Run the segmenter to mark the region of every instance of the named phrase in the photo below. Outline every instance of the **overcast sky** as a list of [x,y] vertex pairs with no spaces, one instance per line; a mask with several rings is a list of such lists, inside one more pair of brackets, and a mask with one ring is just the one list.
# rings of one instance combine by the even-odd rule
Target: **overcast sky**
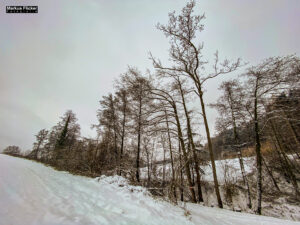
[[[155,29],[156,22],[167,23],[168,13],[174,10],[178,11],[186,4],[185,0],[60,0],[45,0],[41,1],[27,0],[1,0],[0,5],[0,150],[9,145],[18,145],[25,150],[31,148],[36,133],[43,128],[49,129],[58,122],[60,116],[68,109],[72,109],[77,115],[84,136],[93,137],[94,133],[90,128],[91,124],[96,123],[96,111],[99,106],[100,97],[113,90],[113,81],[122,73],[126,71],[127,65],[133,65],[144,71],[153,67],[147,55],[150,50],[154,55],[164,60],[168,57],[168,42],[162,33]],[[199,37],[204,43],[204,51],[206,58],[210,59],[213,53],[218,49],[221,56],[225,56],[232,59],[240,57],[245,61],[255,64],[265,57],[300,53],[300,0],[203,0],[197,1],[196,14],[206,13],[205,29]],[[39,5],[39,14],[5,14],[5,5]],[[205,96],[206,103],[211,103],[217,99],[218,93],[217,88],[222,79],[216,79],[207,84]],[[213,129],[216,112],[210,109],[208,113],[211,130]],[[226,78],[233,77],[229,74]]]

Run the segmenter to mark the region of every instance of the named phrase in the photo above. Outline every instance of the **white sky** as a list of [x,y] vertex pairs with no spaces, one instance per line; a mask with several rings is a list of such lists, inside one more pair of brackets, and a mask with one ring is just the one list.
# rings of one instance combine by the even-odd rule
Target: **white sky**
[[[96,122],[96,114],[101,96],[113,91],[113,80],[117,78],[119,74],[125,72],[128,65],[136,66],[144,72],[146,68],[153,69],[147,54],[150,50],[154,56],[166,60],[168,56],[168,42],[162,33],[155,29],[156,22],[167,23],[168,13],[174,10],[179,11],[187,2],[183,0],[129,0],[75,0],[71,1],[63,0],[26,1],[22,0],[1,0],[0,5],[0,149],[13,144],[25,149],[31,148],[36,133],[43,128],[49,129],[58,122],[60,116],[68,109],[72,109],[77,115],[84,136],[93,136],[94,132],[90,130],[90,125]],[[225,56],[230,59],[240,57],[245,61],[255,64],[266,57],[291,54],[300,52],[300,0],[202,0],[197,2],[196,14],[206,13],[205,29],[199,37],[204,44],[206,58],[211,59],[214,52],[218,49],[221,57]],[[30,15],[5,14],[5,5],[39,5],[39,13]],[[205,97],[206,103],[211,103],[217,99],[219,83],[224,79],[219,78],[207,84]],[[210,128],[213,130],[216,111],[208,109]],[[201,130],[202,136],[206,133]],[[229,75],[225,78],[233,77]]]

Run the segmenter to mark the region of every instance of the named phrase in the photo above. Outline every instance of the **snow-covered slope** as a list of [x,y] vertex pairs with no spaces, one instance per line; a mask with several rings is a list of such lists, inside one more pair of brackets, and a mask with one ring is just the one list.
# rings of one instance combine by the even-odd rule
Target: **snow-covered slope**
[[4,155],[0,155],[0,225],[53,225],[78,224],[91,225],[96,224],[100,225],[111,224],[151,224],[155,225],[164,224],[176,225],[193,224],[209,224],[213,225],[226,224],[268,224],[272,225],[281,224],[300,224],[295,222],[260,216],[233,212],[214,208],[209,208],[192,204],[188,204],[187,208],[191,212],[191,216],[185,216],[183,209],[163,201],[155,200],[147,194],[144,188],[131,186],[121,177],[116,176],[112,177],[103,177],[100,179],[93,179],[69,174],[65,172],[56,171],[41,164],[26,160],[12,157]]
[[[242,179],[242,177],[239,160],[238,158],[232,158],[234,159],[217,160],[215,161],[217,174],[218,179],[220,183],[224,183],[225,166],[227,165],[228,174],[229,174],[233,177],[240,179]],[[201,168],[204,172],[204,173],[201,177],[202,180],[205,181],[213,182],[213,178],[211,164],[209,163],[208,165],[202,166],[201,164]],[[251,172],[253,166],[255,162],[255,157],[246,157],[242,159],[244,164],[246,174]],[[158,164],[156,169],[158,178],[162,179],[163,168],[163,164]],[[167,163],[165,164],[166,174],[170,180],[171,179],[170,175],[171,167],[171,163]],[[147,179],[147,167],[143,167],[140,171],[141,173],[141,177],[145,179]]]

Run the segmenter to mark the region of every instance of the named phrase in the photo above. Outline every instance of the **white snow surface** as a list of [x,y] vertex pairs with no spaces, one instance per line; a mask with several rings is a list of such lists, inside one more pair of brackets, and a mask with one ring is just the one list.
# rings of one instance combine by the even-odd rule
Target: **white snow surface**
[[[225,166],[227,165],[228,173],[232,177],[242,179],[242,177],[239,160],[238,158],[235,158],[231,159],[217,160],[215,161],[217,176],[220,183],[224,183]],[[243,160],[245,172],[247,174],[251,172],[252,170],[252,166],[255,162],[255,158],[253,157],[244,157]],[[210,181],[213,182],[213,178],[211,164],[204,166],[202,166],[203,171],[204,169],[205,174],[202,179],[206,181]]]
[[[57,171],[42,164],[19,158],[12,157],[0,154],[0,225],[75,225],[79,224],[86,225],[104,225],[108,224],[139,225],[149,224],[158,225],[182,225],[186,224],[209,225],[228,225],[241,224],[246,225],[250,224],[273,225],[283,224],[287,225],[292,224],[300,224],[296,222],[268,217],[242,213],[233,212],[228,210],[206,207],[188,203],[185,210],[181,207],[173,205],[165,201],[153,199],[143,187],[138,187],[129,185],[126,179],[119,176],[107,177],[103,176],[95,179],[79,176],[72,175],[66,172]],[[185,213],[188,209],[189,213]]]

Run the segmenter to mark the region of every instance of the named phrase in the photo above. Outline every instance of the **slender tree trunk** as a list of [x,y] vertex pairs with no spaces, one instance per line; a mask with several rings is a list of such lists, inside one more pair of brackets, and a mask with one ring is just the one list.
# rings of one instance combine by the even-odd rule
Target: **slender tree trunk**
[[261,215],[262,195],[262,165],[261,148],[259,130],[258,117],[257,106],[258,108],[257,99],[257,89],[258,81],[256,81],[256,89],[254,95],[254,130],[255,134],[256,148],[255,147],[256,152],[256,156],[257,176],[257,214]]
[[165,184],[165,139],[163,138],[161,138],[163,150],[163,178],[162,185],[164,188]]
[[183,153],[183,157],[185,169],[186,174],[188,181],[189,188],[191,193],[192,202],[196,203],[196,199],[195,192],[192,182],[190,170],[190,164],[188,158],[188,157],[185,146],[183,138],[183,136],[179,119],[176,107],[174,104],[173,108],[177,126],[178,136],[180,141],[181,147]]
[[178,139],[178,146],[179,154],[180,170],[180,197],[181,195],[180,199],[183,203],[184,199],[184,195],[183,182],[183,176],[182,167],[183,169],[182,163],[181,150],[181,146],[179,138]]
[[173,159],[172,146],[170,133],[169,124],[168,116],[166,110],[164,110],[165,114],[166,123],[167,129],[168,140],[170,156],[171,162],[172,178],[172,184],[174,196],[176,203],[177,201],[176,189],[175,184],[175,178],[174,163]]
[[139,103],[139,107],[138,124],[138,143],[137,150],[136,167],[136,176],[137,182],[140,182],[140,175],[139,171],[140,163],[140,153],[141,131],[141,120],[142,106],[141,97]]
[[277,182],[274,177],[271,170],[269,168],[264,158],[262,156],[262,161],[266,168],[267,172],[269,175],[276,189],[280,192],[280,189],[277,183]]
[[272,120],[270,122],[273,133],[276,143],[279,148],[279,150],[283,158],[284,162],[284,166],[288,174],[291,179],[294,188],[295,194],[296,196],[300,196],[298,184],[294,173],[293,172],[291,167],[287,156],[280,141],[276,130],[274,124]]
[[227,90],[228,94],[228,99],[230,106],[232,121],[234,135],[235,145],[236,145],[235,147],[238,151],[238,155],[241,171],[242,176],[243,180],[244,186],[246,186],[247,192],[247,204],[248,208],[252,209],[251,194],[248,179],[247,179],[244,167],[244,164],[241,150],[237,146],[239,143],[239,136],[237,131],[236,118],[234,114],[233,102],[232,95],[232,91],[229,87]]
[[251,195],[249,183],[245,173],[244,165],[241,151],[239,149],[238,156],[240,164],[241,171],[243,179],[244,185],[246,186],[247,192],[247,205],[250,210],[252,207]]
[[197,201],[199,202],[203,202],[203,198],[201,184],[200,171],[198,159],[196,152],[196,148],[194,143],[193,136],[190,119],[186,105],[185,100],[184,94],[182,88],[182,84],[181,86],[180,80],[178,80],[178,84],[182,100],[182,103],[183,105],[186,118],[187,126],[187,131],[189,140],[192,150],[194,161],[194,168],[196,172],[197,191],[198,197]]
[[123,114],[122,129],[121,145],[120,150],[120,163],[119,167],[120,167],[119,175],[121,175],[123,155],[124,147],[125,132],[126,116],[126,105],[124,105],[123,108]]
[[204,101],[203,98],[203,93],[201,89],[199,88],[198,87],[198,92],[199,94],[202,111],[202,114],[204,122],[207,138],[209,153],[211,161],[213,175],[214,181],[214,185],[217,199],[219,208],[223,208],[223,204],[221,198],[220,192],[219,189],[219,185],[217,177],[215,162],[214,155],[213,151],[212,146],[209,128],[206,114]]
[[120,172],[120,168],[117,167],[119,167],[120,163],[119,162],[119,158],[117,146],[117,135],[115,127],[114,128],[114,150],[115,154],[116,166],[118,169],[117,170],[117,174],[121,173]]
[[147,182],[147,186],[149,187],[151,182],[151,178],[150,165],[150,158],[149,153],[147,147],[144,149],[146,150],[147,162],[147,173],[148,177]]
[[[194,188],[195,185],[195,176],[194,169],[192,163],[190,165],[190,169],[192,177],[192,182]],[[190,152],[190,149],[189,150]]]

